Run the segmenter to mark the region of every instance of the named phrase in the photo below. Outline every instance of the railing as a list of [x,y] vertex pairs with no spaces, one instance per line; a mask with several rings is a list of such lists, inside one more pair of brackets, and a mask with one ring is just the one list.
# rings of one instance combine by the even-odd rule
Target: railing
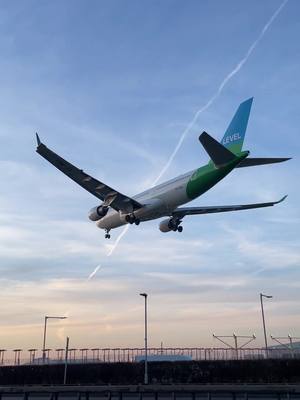
[[[148,348],[148,353],[149,361],[151,361],[151,356],[161,356],[161,359],[165,359],[169,356],[173,356],[172,361],[183,359],[182,355],[187,359],[196,361],[239,360],[253,360],[270,358],[271,359],[288,359],[295,358],[300,359],[300,349],[280,349],[244,348],[239,349],[225,348],[180,348]],[[105,348],[79,349],[71,348],[68,354],[68,363],[99,363],[134,362],[138,361],[137,357],[144,356],[144,348]],[[13,365],[21,365],[28,364],[32,365],[43,364],[59,364],[64,362],[65,358],[65,349],[46,349],[46,356],[43,360],[42,351],[35,349],[24,350],[20,349],[8,350],[0,349],[0,366]],[[155,357],[158,362],[160,357]]]
[[270,399],[274,400],[299,399],[300,393],[299,385],[244,385],[191,385],[187,386],[179,385],[171,385],[125,386],[77,386],[45,386],[5,387],[0,387],[0,399],[26,400],[30,399],[45,400],[87,400],[91,399],[110,400],[194,400],[198,399],[215,400],[220,400],[224,399],[229,400],[246,400],[250,399],[263,400]]

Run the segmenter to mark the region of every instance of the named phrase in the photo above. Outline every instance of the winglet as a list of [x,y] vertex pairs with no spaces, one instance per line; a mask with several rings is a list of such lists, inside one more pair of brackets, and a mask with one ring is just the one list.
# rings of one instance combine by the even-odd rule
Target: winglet
[[38,133],[36,133],[37,146],[39,146],[41,143]]
[[278,204],[284,201],[288,196],[289,195],[286,195],[284,196],[279,200],[274,204]]

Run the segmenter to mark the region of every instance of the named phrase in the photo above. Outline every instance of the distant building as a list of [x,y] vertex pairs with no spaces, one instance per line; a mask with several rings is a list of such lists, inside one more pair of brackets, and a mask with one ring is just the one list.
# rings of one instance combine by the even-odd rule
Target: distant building
[[[156,355],[148,355],[147,360],[149,362],[167,362],[186,361],[192,361],[192,357],[185,355],[180,354],[176,355],[160,354]],[[143,355],[139,356],[136,356],[135,359],[136,362],[144,362],[145,360],[145,356]]]
[[[287,349],[289,347],[290,349],[290,343],[286,343],[285,345],[277,344],[278,345],[268,346],[269,349]],[[292,345],[292,349],[295,350],[300,350],[300,341],[298,342],[293,342]]]
[[268,346],[268,347],[271,357],[278,358],[293,358],[297,355],[297,358],[300,353],[300,342],[294,342],[290,343],[288,342],[284,344],[279,344],[271,346]]

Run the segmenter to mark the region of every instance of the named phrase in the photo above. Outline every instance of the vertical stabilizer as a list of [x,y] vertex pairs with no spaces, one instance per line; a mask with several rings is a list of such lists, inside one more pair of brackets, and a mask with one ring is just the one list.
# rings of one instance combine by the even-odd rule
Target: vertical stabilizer
[[239,105],[239,106],[225,133],[223,138],[220,143],[229,150],[234,153],[239,153],[242,149],[244,139],[247,127],[249,117],[253,100],[253,98],[250,98]]

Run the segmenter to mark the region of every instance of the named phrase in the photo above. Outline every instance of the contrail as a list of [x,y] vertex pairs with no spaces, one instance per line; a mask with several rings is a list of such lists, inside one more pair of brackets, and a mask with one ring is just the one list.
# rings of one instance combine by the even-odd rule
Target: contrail
[[265,34],[275,19],[281,11],[288,1],[289,0],[284,0],[263,28],[258,37],[252,44],[249,48],[245,55],[238,63],[235,67],[223,80],[215,93],[207,102],[207,103],[196,112],[193,118],[181,135],[177,144],[165,165],[153,183],[154,186],[165,173],[168,169],[173,161],[177,153],[181,147],[184,140],[186,136],[192,128],[196,122],[200,114],[209,108],[215,101],[219,97],[225,86],[240,70],[247,61],[250,56]]
[[[126,225],[118,236],[113,245],[110,246],[108,251],[106,255],[106,257],[110,257],[111,256],[118,245],[118,244],[124,235],[125,235],[129,228],[129,225]],[[89,281],[96,275],[98,271],[101,268],[101,264],[99,264],[88,277],[87,280],[88,281]]]
[[[275,19],[281,11],[286,4],[287,4],[288,0],[284,0],[270,18],[261,31],[259,35],[255,41],[251,45],[243,58],[239,61],[235,67],[223,80],[219,86],[217,90],[213,95],[207,102],[207,103],[198,110],[181,135],[174,149],[166,163],[154,181],[153,180],[152,186],[156,184],[161,178],[169,168],[182,145],[184,140],[196,122],[200,114],[209,108],[215,101],[219,97],[227,83],[236,75],[247,61],[252,53],[255,49],[264,36],[267,31],[270,27]],[[117,247],[120,241],[129,229],[129,225],[127,225],[122,231],[117,238],[115,242],[109,250],[107,256],[107,257],[111,256]],[[90,276],[93,276],[97,273],[94,271]]]
[[87,281],[91,280],[96,274],[101,267],[101,264],[99,264],[89,276],[88,275]]
[[114,243],[109,250],[107,254],[107,257],[111,256],[115,250],[118,244],[122,238],[127,232],[129,228],[129,225],[126,225],[123,229],[122,231],[117,238]]

